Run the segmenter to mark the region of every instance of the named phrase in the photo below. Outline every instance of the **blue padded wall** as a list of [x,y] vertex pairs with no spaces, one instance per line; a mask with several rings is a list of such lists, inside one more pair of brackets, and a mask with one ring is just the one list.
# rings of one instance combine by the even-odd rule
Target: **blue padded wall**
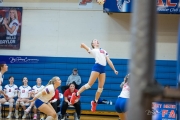
[[[93,58],[82,58],[60,57],[39,57],[44,60],[42,61],[44,62],[34,63],[30,63],[26,64],[22,63],[16,64],[8,64],[9,68],[8,72],[5,73],[5,79],[3,85],[6,85],[8,82],[8,77],[10,76],[14,76],[15,80],[15,85],[16,83],[19,87],[22,83],[22,79],[25,75],[29,80],[28,84],[31,86],[35,85],[36,78],[38,77],[42,78],[44,86],[53,76],[58,76],[60,77],[62,81],[62,85],[65,85],[65,83],[68,77],[72,72],[72,68],[77,68],[82,80],[82,84],[81,85],[85,84],[88,81],[91,70],[92,67],[95,61]],[[120,84],[123,80],[124,76],[128,73],[128,60],[126,59],[111,59],[113,62],[119,74],[116,76],[109,66],[106,67],[106,73],[107,75],[103,93],[102,92],[101,98],[109,100],[112,100],[114,104],[118,95],[119,95],[121,90],[119,86],[120,86]],[[176,61],[164,60],[157,60],[155,66],[155,78],[160,84],[164,86],[165,85],[176,86]],[[97,80],[92,87],[92,88],[82,93],[81,97],[82,105],[82,110],[90,110],[90,101],[94,99],[94,96],[97,89],[98,84]],[[97,110],[110,111],[115,111],[114,109],[114,105],[110,106],[111,105],[98,105]],[[0,56],[0,58],[6,57],[8,56]],[[34,56],[36,58],[40,58],[35,56]]]

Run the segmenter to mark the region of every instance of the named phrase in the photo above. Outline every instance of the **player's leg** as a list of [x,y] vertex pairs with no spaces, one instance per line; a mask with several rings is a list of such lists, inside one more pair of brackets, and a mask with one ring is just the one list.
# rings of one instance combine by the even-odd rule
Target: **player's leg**
[[97,102],[100,97],[101,93],[102,93],[105,81],[106,77],[106,75],[107,74],[103,73],[99,75],[98,80],[98,89],[95,96],[95,101]]
[[101,94],[103,90],[103,88],[105,81],[106,75],[107,74],[103,73],[99,75],[98,82],[98,88],[95,96],[95,100],[93,101],[91,101],[91,111],[96,111],[96,108],[98,100],[99,99]]
[[14,100],[12,97],[10,100],[9,98],[9,113],[7,117],[7,118],[11,118],[12,116],[12,112]]
[[99,76],[99,72],[92,71],[89,79],[88,83],[83,86],[78,90],[77,95],[79,95],[85,90],[91,88],[91,87],[94,83],[98,77]]
[[38,98],[35,102],[35,106],[37,107],[39,111],[45,113],[48,117],[47,116],[46,120],[56,120],[57,116],[55,111],[50,104],[49,106],[49,103],[47,104],[44,103],[40,100]]
[[29,112],[34,105],[34,102],[31,102],[30,106],[25,110],[26,113],[30,113]]
[[37,109],[35,105],[34,105],[33,109],[34,115],[33,116],[33,120],[36,120],[37,118]]
[[118,114],[120,120],[125,120],[125,112],[128,110],[126,108],[127,104],[127,100],[129,99],[125,98],[118,97],[118,99],[116,101],[115,105],[115,109]]
[[4,104],[7,100],[5,98],[1,98],[3,99],[0,99],[0,118],[2,118],[2,113],[1,112],[2,108],[2,104]]
[[51,109],[52,112],[53,110],[56,114],[55,119],[53,120],[58,120],[58,116],[55,110],[49,102],[48,105]]
[[20,100],[19,97],[16,101],[15,116],[15,118],[18,119],[19,118],[18,111],[20,103],[21,98]]
[[[26,103],[27,103],[29,99],[21,99],[21,100],[20,104],[25,112],[26,109]],[[22,117],[24,120],[26,118],[26,114],[28,113],[24,112],[24,115]]]
[[92,70],[88,83],[83,86],[78,90],[77,94],[73,93],[70,101],[73,105],[75,103],[73,102],[77,99],[77,95],[78,96],[84,91],[87,89],[91,88],[91,87],[94,83],[98,77],[99,76],[99,72],[93,71]]

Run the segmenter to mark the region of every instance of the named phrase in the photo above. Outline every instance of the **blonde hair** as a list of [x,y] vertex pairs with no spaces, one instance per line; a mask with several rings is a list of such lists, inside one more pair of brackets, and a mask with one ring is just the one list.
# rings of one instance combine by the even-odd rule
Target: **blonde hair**
[[43,89],[42,88],[39,92],[43,91],[45,88],[46,87],[49,85],[53,84],[54,86],[54,84],[57,79],[58,78],[60,78],[58,76],[54,76]]
[[54,86],[54,82],[58,79],[56,78],[60,78],[58,76],[54,76],[48,83],[46,86],[49,85],[53,84]]
[[96,39],[93,39],[91,43],[92,48],[94,49],[94,48],[93,44],[94,40],[98,40]]
[[8,22],[10,23],[12,20],[10,16],[10,11],[14,11],[15,15],[15,19],[19,20],[18,19],[18,17],[17,10],[15,8],[11,8],[9,11]]

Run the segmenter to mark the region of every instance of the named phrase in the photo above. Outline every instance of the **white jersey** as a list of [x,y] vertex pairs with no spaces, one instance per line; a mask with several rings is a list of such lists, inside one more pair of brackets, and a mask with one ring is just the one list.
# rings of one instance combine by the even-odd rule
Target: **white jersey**
[[29,92],[31,91],[31,87],[29,86],[20,86],[19,88],[20,96],[18,97],[23,98],[29,98]]
[[40,97],[38,98],[45,103],[46,103],[50,100],[52,99],[52,98],[55,94],[55,90],[53,84],[47,86],[43,89],[47,94]]
[[95,58],[95,63],[97,63],[103,66],[106,66],[106,56],[108,56],[108,54],[105,50],[100,48],[98,49],[90,49],[89,47],[88,53],[89,51],[91,55],[92,54]]
[[34,85],[32,89],[32,91],[34,91],[36,93],[45,87],[42,85],[40,86]]
[[117,97],[128,98],[130,97],[130,88],[128,84],[126,82],[123,86],[122,90],[119,96]]
[[4,89],[5,92],[8,97],[15,97],[17,94],[18,87],[15,85],[14,84],[10,86],[9,84],[5,86]]
[[11,29],[14,25],[16,27],[13,33],[10,33],[7,29],[7,35],[13,36],[17,35],[17,32],[19,27],[19,23],[17,19],[14,19],[14,21],[13,19],[9,25],[9,26]]

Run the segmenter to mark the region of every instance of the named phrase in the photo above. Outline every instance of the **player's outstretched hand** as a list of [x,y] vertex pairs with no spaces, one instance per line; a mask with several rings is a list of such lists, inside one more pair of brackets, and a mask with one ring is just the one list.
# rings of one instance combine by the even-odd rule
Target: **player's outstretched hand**
[[118,71],[115,70],[114,72],[117,76],[118,75]]
[[85,44],[83,43],[81,43],[80,47],[83,48],[84,48]]

